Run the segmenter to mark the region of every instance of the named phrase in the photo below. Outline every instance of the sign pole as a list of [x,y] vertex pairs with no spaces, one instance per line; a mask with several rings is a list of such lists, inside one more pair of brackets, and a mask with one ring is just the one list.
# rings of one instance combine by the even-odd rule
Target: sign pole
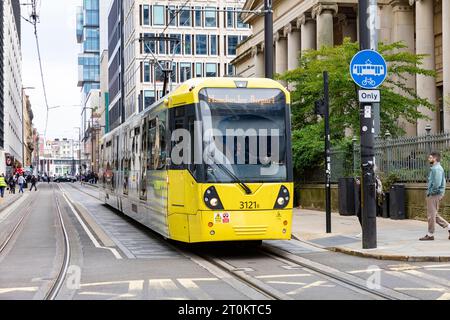
[[[361,150],[361,169],[362,174],[361,181],[362,233],[362,243],[363,249],[370,249],[377,248],[376,208],[375,181],[374,167],[375,163],[374,142],[375,132],[374,103],[360,103],[360,118]],[[359,0],[359,23],[360,45],[361,50],[369,49],[376,50],[376,48],[370,48],[374,43],[373,35],[375,34],[376,24],[376,0]]]
[[264,0],[264,9],[265,13],[264,22],[264,37],[265,67],[265,77],[273,80],[274,74],[274,62],[273,33],[273,17],[272,4],[272,0]]
[[331,171],[331,148],[330,135],[329,112],[329,84],[328,71],[323,72],[324,82],[324,110],[325,132],[325,157],[326,161],[325,165],[326,191],[326,233],[331,233]]

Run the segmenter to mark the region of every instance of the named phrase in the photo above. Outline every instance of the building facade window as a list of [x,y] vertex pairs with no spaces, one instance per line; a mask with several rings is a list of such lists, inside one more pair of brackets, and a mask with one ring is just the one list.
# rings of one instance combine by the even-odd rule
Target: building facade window
[[143,98],[144,104],[144,109],[145,109],[151,106],[155,101],[155,95],[154,90],[144,90],[144,100]]
[[239,36],[227,36],[227,55],[236,55],[236,49],[238,44],[239,38]]
[[182,83],[192,78],[192,68],[191,63],[187,63],[183,62],[179,64],[180,66],[180,83]]
[[191,27],[191,10],[189,9],[182,9],[180,13],[180,27]]
[[217,64],[215,63],[206,63],[206,77],[217,77]]
[[151,82],[151,66],[149,62],[144,62],[143,65],[143,81],[146,82]]
[[227,28],[234,28],[235,20],[235,16],[234,18],[235,13],[233,8],[227,8],[226,17],[226,24]]
[[216,28],[217,26],[217,12],[216,8],[212,7],[205,7],[205,27],[209,27]]
[[148,5],[143,5],[143,25],[150,25],[151,18],[150,15],[150,6]]
[[158,26],[166,25],[165,24],[165,19],[164,6],[160,5],[154,5],[153,8],[153,25]]
[[195,7],[194,16],[195,14],[195,27],[202,27],[202,8],[200,7]]
[[195,76],[198,77],[203,77],[203,63],[197,62],[195,65]]
[[217,55],[218,53],[218,36],[216,35],[211,35],[210,38],[210,55]]
[[[143,52],[147,54],[150,53],[156,53],[156,42],[151,40],[144,40],[143,43],[144,49],[143,47]],[[145,34],[145,37],[154,37],[154,34],[152,33],[148,34]]]
[[168,17],[169,25],[172,26],[177,26],[177,10],[176,6],[169,6],[168,9]]
[[185,35],[184,38],[184,54],[187,55],[192,55],[192,36],[190,35]]
[[207,55],[207,35],[196,35],[196,54],[199,55]]

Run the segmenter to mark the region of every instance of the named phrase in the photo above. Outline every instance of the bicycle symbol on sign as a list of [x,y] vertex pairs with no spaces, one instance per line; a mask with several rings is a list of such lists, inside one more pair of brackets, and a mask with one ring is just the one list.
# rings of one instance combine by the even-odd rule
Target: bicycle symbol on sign
[[362,85],[365,86],[369,85],[370,86],[375,86],[376,83],[374,79],[373,81],[373,79],[369,77],[370,78],[364,77],[366,78],[362,81]]

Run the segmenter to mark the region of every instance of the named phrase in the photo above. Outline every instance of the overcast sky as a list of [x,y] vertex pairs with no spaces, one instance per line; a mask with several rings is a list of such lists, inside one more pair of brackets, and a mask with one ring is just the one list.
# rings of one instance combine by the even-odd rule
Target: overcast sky
[[[80,127],[81,107],[71,106],[81,104],[81,88],[77,88],[78,73],[77,56],[81,51],[81,47],[76,41],[76,7],[81,4],[82,0],[42,0],[40,10],[40,22],[37,26],[44,72],[44,76],[49,106],[66,106],[66,107],[50,110],[46,138],[69,138],[78,139],[78,130],[73,127]],[[24,90],[30,96],[34,117],[33,122],[40,134],[44,134],[45,126],[46,110],[40,75],[35,39],[32,25],[22,19],[22,26],[23,86],[36,88]],[[101,0],[103,24],[105,22],[106,12],[109,7],[110,0]],[[29,13],[27,8],[22,5],[22,16],[28,17]],[[103,33],[102,48],[106,46],[106,40]],[[102,27],[102,31],[107,30]]]

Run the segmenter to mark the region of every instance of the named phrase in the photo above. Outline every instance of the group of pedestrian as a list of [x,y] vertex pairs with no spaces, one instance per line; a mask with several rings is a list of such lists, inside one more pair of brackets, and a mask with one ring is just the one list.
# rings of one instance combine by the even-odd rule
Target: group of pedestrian
[[5,189],[9,189],[9,194],[16,194],[16,185],[20,186],[19,187],[19,194],[24,193],[24,189],[29,182],[31,184],[30,191],[34,188],[37,192],[37,179],[35,175],[30,175],[25,178],[23,174],[10,175],[7,179],[4,174],[0,174],[0,196],[4,199]]
[[[97,173],[91,172],[86,173],[88,174],[82,174],[79,179],[82,184],[84,183],[97,184],[99,178]],[[78,181],[78,178],[77,179]]]

